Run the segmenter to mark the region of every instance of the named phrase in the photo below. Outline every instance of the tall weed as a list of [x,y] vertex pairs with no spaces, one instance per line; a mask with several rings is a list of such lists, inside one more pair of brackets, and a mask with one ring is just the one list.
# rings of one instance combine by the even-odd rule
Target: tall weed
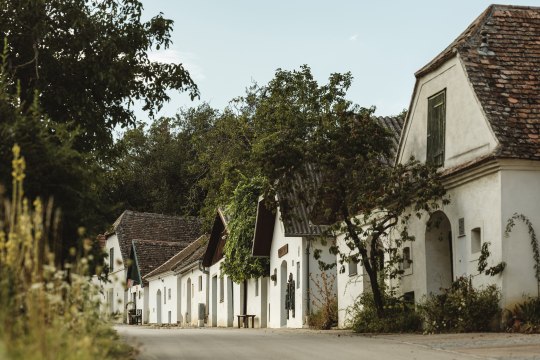
[[16,144],[13,149],[12,175],[13,179],[11,200],[2,200],[0,223],[0,354],[2,358],[21,359],[115,359],[132,357],[130,347],[120,342],[115,333],[105,320],[100,317],[98,288],[89,281],[88,267],[92,242],[89,238],[82,241],[82,256],[76,256],[76,251],[72,248],[72,255],[77,260],[59,269],[46,240],[49,227],[45,219],[52,218],[42,206],[42,202],[37,198],[32,204],[24,197],[23,182],[25,175],[25,160],[20,154],[20,149]]

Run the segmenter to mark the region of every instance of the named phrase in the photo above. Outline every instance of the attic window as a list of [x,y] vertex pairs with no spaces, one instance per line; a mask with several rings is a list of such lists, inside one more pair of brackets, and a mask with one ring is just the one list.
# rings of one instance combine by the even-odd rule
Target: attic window
[[446,89],[436,94],[428,99],[428,110],[427,133],[427,147],[426,162],[431,165],[438,167],[444,166],[445,136],[446,93]]

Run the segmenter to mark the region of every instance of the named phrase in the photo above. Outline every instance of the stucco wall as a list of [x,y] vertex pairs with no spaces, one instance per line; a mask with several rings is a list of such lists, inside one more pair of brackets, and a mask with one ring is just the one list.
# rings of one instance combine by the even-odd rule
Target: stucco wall
[[[306,318],[309,313],[309,309],[316,310],[316,306],[308,302],[308,280],[310,292],[318,293],[314,281],[320,281],[320,271],[318,262],[313,256],[315,249],[321,249],[321,260],[328,264],[335,262],[335,255],[330,254],[328,249],[331,245],[330,241],[324,245],[317,241],[299,237],[285,237],[279,211],[274,226],[274,233],[270,253],[270,275],[276,274],[276,281],[270,280],[268,284],[268,327],[277,328],[281,327],[298,328],[306,326]],[[295,316],[291,317],[293,312],[289,312],[289,319],[286,319],[285,301],[286,283],[291,273],[295,282]],[[277,251],[284,246],[288,245],[288,252],[280,258]],[[308,270],[306,249],[309,244],[309,274]],[[328,271],[335,277],[336,269]],[[337,284],[334,279],[333,288],[336,292]]]
[[[125,313],[125,306],[128,300],[127,297],[127,293],[125,290],[125,284],[127,275],[122,258],[118,239],[116,234],[112,234],[107,238],[105,248],[105,249],[109,255],[110,249],[114,247],[114,260],[113,269],[109,270],[109,282],[103,283],[103,293],[102,300],[105,312],[123,314]],[[125,319],[125,316],[121,316],[119,320]],[[105,263],[109,263],[108,257]]]
[[[209,272],[210,279],[209,284],[209,326],[215,326],[222,327],[233,326],[234,318],[234,312],[235,304],[239,301],[238,297],[234,298],[233,296],[235,292],[238,292],[238,285],[233,283],[227,276],[223,276],[223,281],[221,281],[221,273],[220,268],[222,260],[221,260],[210,267]],[[223,300],[220,299],[220,289],[223,284]]]
[[[167,273],[157,278],[150,279],[149,284],[149,295],[148,299],[149,305],[149,323],[176,324],[178,316],[177,309],[177,302],[178,286],[177,277],[171,273]],[[160,302],[158,305],[158,289],[160,292]],[[158,314],[159,310],[161,310],[161,319],[159,319]]]
[[[501,227],[500,228],[501,218],[500,172],[494,172],[453,188],[448,191],[451,202],[440,210],[448,217],[451,225],[453,278],[477,274],[477,262],[480,252],[472,252],[471,243],[472,229],[480,229],[482,243],[489,241],[491,254],[490,263],[495,264],[502,260]],[[413,291],[417,301],[428,292],[428,263],[426,259],[430,256],[430,250],[426,248],[426,233],[428,220],[425,215],[421,220],[412,216],[409,226],[410,233],[415,235],[416,239],[412,244],[412,262],[410,272],[402,278],[400,286],[402,293]],[[499,275],[494,277],[481,275],[474,278],[473,282],[475,286],[494,283],[501,287],[503,278]],[[459,236],[459,218],[464,218],[464,236]],[[445,237],[440,241],[446,241]]]
[[[502,238],[502,248],[504,252],[504,261],[508,264],[503,273],[503,303],[512,309],[514,303],[522,301],[524,296],[538,296],[537,280],[534,276],[534,267],[533,255],[528,230],[524,223],[518,220],[508,238]],[[502,217],[501,230],[503,234],[507,222],[514,213],[523,214],[529,218],[538,236],[540,229],[540,169],[537,164],[529,162],[522,162],[520,168],[513,170],[503,170],[501,175],[502,183]]]
[[[196,263],[194,266],[186,272],[181,274],[181,317],[184,324],[191,326],[198,326],[199,310],[199,303],[205,304],[205,308],[203,316],[204,320],[208,311],[207,306],[207,275],[202,272],[198,267]],[[188,283],[191,283],[191,289],[188,289]],[[186,313],[188,314],[186,319]]]
[[[363,274],[364,273],[362,265],[359,263],[357,266],[357,271],[356,275],[349,272],[349,267],[347,263],[339,264],[339,255],[337,255],[337,286],[338,308],[338,325],[340,328],[344,328],[350,319],[350,311],[355,302],[362,293],[363,293],[365,284]],[[355,254],[348,247],[345,242],[345,236],[343,234],[337,237],[337,243],[340,253],[347,254]],[[343,265],[343,272],[339,271]]]
[[444,64],[437,70],[424,76],[418,80],[416,95],[412,102],[407,126],[404,130],[403,146],[398,158],[400,162],[405,162],[412,156],[421,161],[426,161],[427,135],[428,98],[446,89],[446,120],[445,157],[444,168],[450,168],[478,157],[492,152],[497,145],[497,141],[491,130],[472,89],[465,72],[459,59],[455,57]]

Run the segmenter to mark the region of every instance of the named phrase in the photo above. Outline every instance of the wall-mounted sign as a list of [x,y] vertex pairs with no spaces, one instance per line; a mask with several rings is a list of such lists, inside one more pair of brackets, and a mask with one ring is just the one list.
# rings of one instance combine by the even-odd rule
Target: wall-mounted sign
[[288,252],[288,244],[285,244],[285,245],[279,248],[278,251],[278,257],[280,258],[287,254]]

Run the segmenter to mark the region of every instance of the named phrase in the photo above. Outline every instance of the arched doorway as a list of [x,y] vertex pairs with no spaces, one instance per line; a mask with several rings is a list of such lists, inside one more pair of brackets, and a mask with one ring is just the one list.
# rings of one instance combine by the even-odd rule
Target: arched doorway
[[157,324],[162,324],[161,313],[161,290],[158,290],[156,296],[156,301],[157,319]]
[[453,260],[452,237],[451,225],[447,216],[441,211],[437,211],[431,217],[427,224],[425,236],[426,277],[427,293],[437,294],[441,292],[441,288],[449,288],[453,280]]
[[191,286],[192,288],[192,283],[190,278],[189,277],[187,281],[186,298],[186,323],[189,324],[191,323],[191,303],[192,291]]
[[287,327],[287,319],[286,300],[287,278],[287,262],[284,260],[281,265],[280,270],[280,298],[281,308],[280,315],[281,313],[280,320],[280,327]]

